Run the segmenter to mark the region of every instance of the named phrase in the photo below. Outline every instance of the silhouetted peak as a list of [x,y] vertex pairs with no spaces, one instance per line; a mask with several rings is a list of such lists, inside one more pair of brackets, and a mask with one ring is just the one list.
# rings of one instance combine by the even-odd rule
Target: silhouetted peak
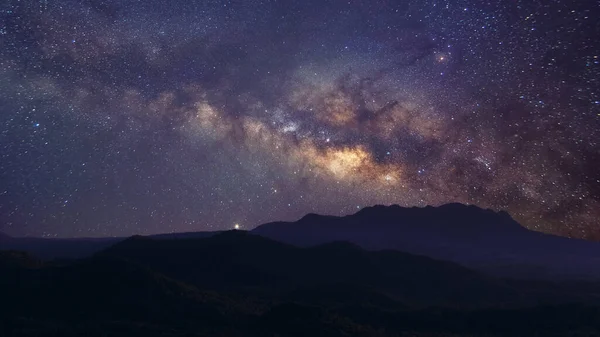
[[[466,241],[475,246],[483,244],[484,240],[495,245],[501,238],[522,238],[522,235],[530,235],[530,231],[523,227],[506,213],[458,203],[452,203],[439,206],[411,207],[377,205],[363,208],[354,214],[341,217],[331,216],[323,216],[311,213],[296,222],[275,222],[262,225],[251,231],[253,233],[283,242],[301,246],[311,246],[333,241],[347,241],[355,243],[366,249],[399,248],[420,254],[446,257],[441,251],[455,249],[457,256],[472,256],[457,247],[465,247]],[[494,246],[496,251],[500,250],[498,246]]]
[[518,225],[506,211],[497,212],[493,210],[481,208],[474,205],[467,205],[459,203],[449,203],[437,207],[431,206],[406,208],[398,205],[392,205],[388,206],[382,205],[377,205],[370,207],[366,207],[351,216],[352,217],[380,222],[395,222],[410,219],[419,221],[429,218],[435,218],[443,220],[451,220],[466,223],[476,222],[481,224],[504,223],[510,223]]
[[247,236],[251,234],[246,230],[240,229],[232,229],[230,230],[226,230],[219,233],[214,236]]
[[[360,214],[368,212],[376,211],[380,210],[384,210],[388,208],[388,206],[380,204],[375,204],[377,205],[369,206],[365,207],[360,210],[354,214]],[[390,205],[389,207],[391,207]]]
[[212,239],[219,240],[225,240],[236,239],[247,238],[251,236],[253,236],[248,232],[249,231],[236,229],[237,230],[229,230],[218,233],[213,236]]
[[[443,209],[466,210],[467,209],[480,209],[479,207],[474,205],[470,205],[459,203],[448,203],[438,206],[438,208]],[[429,207],[436,208],[432,206],[431,206],[427,206]]]
[[326,215],[322,215],[314,213],[308,213],[299,220],[297,221],[302,223],[313,222],[318,222],[322,220],[328,219],[332,219],[337,218],[336,216]]
[[456,203],[446,204],[432,209],[438,212],[438,216],[446,216],[450,218],[467,222],[474,222],[482,225],[489,224],[501,224],[503,228],[524,229],[521,225],[516,222],[506,211],[495,211],[491,209],[486,209],[473,205],[467,205]]
[[503,218],[507,220],[514,221],[515,221],[509,213],[503,210],[500,211],[496,213]]
[[407,212],[421,210],[437,210],[471,212],[489,211],[474,205],[467,205],[460,203],[448,203],[436,207],[434,206],[428,205],[424,207],[403,207],[399,205],[395,204],[387,206],[379,204],[369,207],[365,207],[353,215],[375,214],[401,212]]
[[308,213],[299,220],[300,221],[310,221],[321,217],[323,216],[315,213]]
[[388,215],[394,213],[399,213],[410,209],[399,206],[396,204],[388,206],[378,204],[373,206],[363,208],[354,214],[353,216],[366,217],[373,216]]
[[479,207],[475,205],[468,205],[460,203],[449,203],[436,207],[431,207],[431,209],[436,209],[440,210],[456,212],[475,213],[481,213],[496,214],[496,212],[492,210]]

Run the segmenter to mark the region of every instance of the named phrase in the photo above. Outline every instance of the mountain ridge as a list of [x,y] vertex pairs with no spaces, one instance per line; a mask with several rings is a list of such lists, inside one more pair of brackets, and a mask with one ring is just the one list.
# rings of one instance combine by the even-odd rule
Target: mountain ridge
[[[340,241],[349,242],[368,250],[392,249],[454,262],[500,276],[523,278],[591,278],[600,279],[600,272],[595,266],[600,263],[600,243],[556,236],[527,229],[514,220],[507,212],[490,210],[471,205],[452,203],[439,206],[410,207],[375,205],[344,216],[320,215],[311,212],[293,222],[270,222],[251,229],[251,233],[297,246],[311,246]],[[24,250],[42,259],[65,258],[82,258],[98,252],[128,238],[65,239],[18,238],[0,239],[0,250]],[[174,240],[211,237],[223,232],[206,232],[171,233],[143,236],[159,240]]]
[[312,213],[292,222],[270,222],[257,227],[251,232],[280,241],[301,246],[311,246],[334,241],[348,241],[370,250],[393,249],[456,262],[477,269],[503,276],[533,278],[561,277],[572,278],[600,278],[600,272],[595,267],[600,260],[600,243],[561,237],[535,231],[523,227],[506,212],[480,208],[476,206],[453,203],[439,206],[414,207],[406,208],[398,205],[366,207],[353,214],[344,216],[322,216]]
[[245,231],[231,230],[210,237],[168,240],[139,236],[133,236],[87,258],[57,264],[52,262],[38,267],[20,263],[30,259],[27,255],[16,252],[6,253],[7,259],[18,263],[0,264],[0,295],[4,305],[0,307],[0,334],[8,336],[216,336],[260,337],[265,336],[365,336],[396,337],[400,336],[437,337],[455,336],[496,337],[544,335],[558,337],[574,331],[580,333],[600,331],[600,300],[597,295],[598,284],[563,286],[549,282],[521,283],[495,278],[454,263],[392,250],[369,251],[348,242],[332,242],[312,247],[296,247]]
[[515,293],[502,282],[454,263],[397,251],[369,251],[351,243],[335,242],[312,247],[296,247],[244,231],[232,230],[209,237],[180,240],[161,240],[133,237],[100,252],[96,256],[124,259],[142,265],[174,279],[182,280],[199,288],[232,289],[252,287],[263,287],[285,292],[304,285],[354,282],[359,285],[385,289],[390,294],[411,300],[444,302],[449,301],[460,303],[464,300],[476,302],[484,298],[488,301],[503,301],[504,296]]
[[[335,220],[346,219],[355,220],[367,218],[371,220],[384,220],[380,224],[397,224],[397,219],[410,220],[418,216],[424,219],[431,217],[435,213],[441,214],[452,217],[461,216],[461,221],[475,222],[484,218],[493,219],[495,224],[501,224],[505,226],[502,230],[524,230],[539,233],[526,228],[513,219],[508,212],[503,210],[499,211],[483,208],[473,205],[468,205],[457,203],[448,203],[436,207],[430,205],[423,207],[403,207],[397,204],[393,204],[388,206],[379,204],[362,208],[355,213],[342,216],[324,215],[310,212],[296,221],[276,221],[263,224],[256,227],[252,230],[261,232],[261,228],[267,227],[273,224],[300,223],[307,223],[320,220]],[[457,226],[451,229],[457,229]]]

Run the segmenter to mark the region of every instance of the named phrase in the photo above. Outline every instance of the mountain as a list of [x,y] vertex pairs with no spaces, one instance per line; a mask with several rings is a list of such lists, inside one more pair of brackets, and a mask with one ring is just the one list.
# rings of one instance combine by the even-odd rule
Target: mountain
[[503,276],[525,278],[600,278],[600,269],[596,267],[600,261],[600,243],[555,236],[529,230],[521,226],[505,212],[498,212],[460,204],[448,204],[439,207],[405,208],[396,205],[367,207],[352,215],[340,217],[309,214],[295,222],[275,222],[262,225],[251,231],[259,235],[299,246],[309,246],[335,241],[348,241],[370,250],[393,249],[456,262],[472,268]]
[[600,307],[589,299],[600,287],[590,287],[586,298],[569,297],[567,305],[563,299],[549,300],[540,295],[541,291],[554,296],[559,288],[540,281],[527,287],[487,276],[454,263],[396,251],[369,251],[349,242],[333,242],[306,248],[289,245],[243,231],[230,231],[203,238],[168,240],[137,236],[121,241],[91,257],[58,263],[40,262],[24,253],[8,252],[0,256],[0,336],[231,336],[235,337],[282,336],[370,336],[390,337],[407,336],[427,337],[440,336],[591,336],[600,334]]
[[128,260],[155,270],[165,275],[199,287],[219,290],[256,289],[268,289],[278,292],[285,292],[304,286],[348,283],[369,289],[378,289],[398,300],[421,304],[442,303],[463,305],[477,303],[503,302],[507,297],[516,294],[514,290],[499,281],[452,263],[395,251],[367,251],[355,245],[337,242],[308,248],[301,248],[285,244],[242,231],[229,231],[204,239],[159,240],[143,237],[133,237],[103,251],[99,255]]
[[[555,236],[529,230],[521,226],[505,212],[498,212],[460,204],[449,204],[436,207],[404,208],[397,205],[366,207],[355,214],[342,217],[309,214],[295,222],[275,222],[261,225],[250,232],[282,242],[304,247],[339,241],[351,242],[367,250],[392,249],[455,262],[474,269],[498,276],[523,279],[569,279],[596,280],[600,278],[600,243]],[[69,239],[20,238],[0,236],[0,250],[16,250],[25,251],[41,259],[81,258],[90,256],[127,238]],[[149,236],[157,240],[171,240],[205,238],[216,235],[221,232],[191,232],[162,234]]]

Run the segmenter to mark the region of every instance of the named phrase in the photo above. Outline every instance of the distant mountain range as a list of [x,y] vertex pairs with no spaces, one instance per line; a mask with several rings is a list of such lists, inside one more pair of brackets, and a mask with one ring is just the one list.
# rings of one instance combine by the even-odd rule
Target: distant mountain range
[[295,245],[308,246],[334,241],[349,241],[369,250],[394,249],[456,262],[497,275],[524,278],[600,278],[600,243],[556,236],[528,230],[511,218],[509,214],[461,204],[449,204],[438,207],[404,208],[396,205],[367,207],[352,215],[340,217],[309,214],[295,222],[276,222],[265,224],[254,229],[253,233]]
[[[295,222],[275,222],[262,225],[250,231],[255,234],[293,245],[305,247],[338,241],[348,241],[368,250],[392,249],[454,262],[491,274],[505,277],[547,279],[600,279],[600,243],[555,236],[529,230],[521,226],[505,212],[498,212],[460,204],[448,204],[439,207],[405,208],[396,205],[367,207],[352,215],[340,217],[309,214]],[[40,258],[78,258],[87,257],[126,238],[67,239],[11,238],[3,235],[0,239],[0,248],[26,251]],[[155,235],[149,237],[160,240],[209,237],[219,232],[196,232]]]
[[[0,232],[0,250],[15,250],[27,252],[41,259],[75,259],[88,257],[102,250],[128,238],[125,237],[87,238],[49,238],[27,237],[12,237]],[[172,233],[152,235],[148,237],[158,239],[202,238],[211,236],[220,232],[191,232],[187,233]]]

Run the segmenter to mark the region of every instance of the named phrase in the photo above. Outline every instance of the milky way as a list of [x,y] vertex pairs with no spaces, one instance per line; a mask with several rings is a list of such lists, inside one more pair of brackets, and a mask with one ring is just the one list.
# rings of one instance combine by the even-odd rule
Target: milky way
[[458,202],[506,210],[528,228],[567,236],[600,239],[600,82],[600,3],[596,1],[373,1],[154,1],[27,1],[7,0],[0,5],[0,230],[9,234],[57,237],[142,234],[252,227],[272,220],[293,220],[309,212],[341,215],[375,203],[419,206]]

